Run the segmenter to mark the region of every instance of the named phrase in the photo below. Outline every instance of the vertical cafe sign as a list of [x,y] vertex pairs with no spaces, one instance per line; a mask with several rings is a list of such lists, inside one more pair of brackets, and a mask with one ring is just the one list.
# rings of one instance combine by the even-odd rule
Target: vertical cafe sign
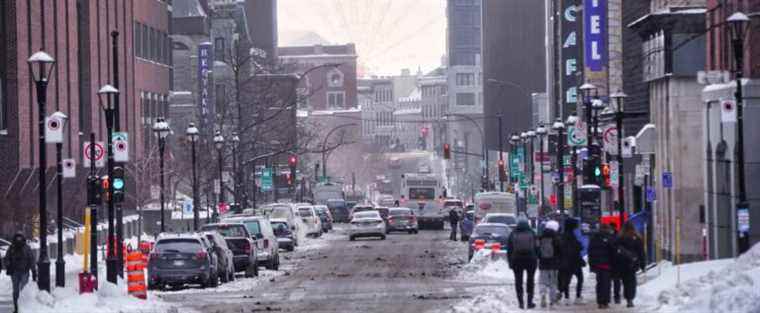
[[562,99],[565,106],[562,111],[564,116],[576,109],[578,101],[578,86],[582,84],[581,70],[583,66],[582,54],[581,50],[582,44],[582,36],[578,35],[581,29],[580,20],[578,16],[582,0],[561,0],[559,16],[561,16],[561,63],[560,70],[561,76],[561,89],[563,94]]
[[585,73],[586,81],[594,85],[598,88],[600,95],[607,95],[608,57],[608,19],[607,15],[608,9],[607,0],[584,0],[584,45]]
[[211,70],[212,58],[211,59],[212,46],[210,42],[204,42],[198,45],[198,75],[199,89],[200,119],[201,129],[205,129],[208,124],[208,115],[210,111],[209,104],[210,75]]

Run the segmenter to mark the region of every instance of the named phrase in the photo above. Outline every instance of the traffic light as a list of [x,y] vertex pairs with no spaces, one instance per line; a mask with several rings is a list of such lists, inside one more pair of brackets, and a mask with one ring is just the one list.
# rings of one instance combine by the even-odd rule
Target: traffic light
[[101,203],[101,192],[100,177],[93,175],[87,177],[87,188],[88,205],[93,206],[97,205]]
[[447,143],[443,145],[443,158],[447,160],[451,158],[451,156],[450,145]]
[[601,148],[597,145],[592,145],[588,154],[586,161],[585,159],[583,164],[584,170],[584,184],[594,184],[600,186],[602,186],[604,182],[602,178],[602,165]]
[[507,180],[507,176],[505,167],[504,160],[500,160],[502,159],[498,160],[498,168],[499,178],[500,182],[503,182]]
[[609,165],[605,163],[606,164],[602,164],[601,168],[601,172],[603,180],[603,186],[608,189],[611,185],[610,176],[610,169]]
[[125,193],[125,172],[124,168],[120,166],[113,167],[112,173],[113,177],[111,182],[113,189],[113,199],[114,203],[120,203],[124,201]]
[[111,187],[109,176],[106,175],[101,177],[100,182],[101,191],[103,195],[102,198],[105,201],[110,201],[111,197],[109,196],[111,196],[110,191],[111,193],[110,185]]
[[288,186],[293,186],[293,174],[285,174],[286,181]]
[[291,183],[296,180],[297,164],[298,160],[296,155],[291,155],[288,160],[289,170],[290,168],[290,173],[288,176],[288,185],[290,186],[294,185]]

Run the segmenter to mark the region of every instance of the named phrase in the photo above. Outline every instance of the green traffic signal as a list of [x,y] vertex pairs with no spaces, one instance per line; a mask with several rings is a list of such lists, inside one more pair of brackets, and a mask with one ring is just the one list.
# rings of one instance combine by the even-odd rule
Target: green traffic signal
[[601,176],[602,173],[600,167],[596,166],[594,169],[594,175],[598,177]]
[[124,187],[124,180],[120,178],[114,178],[112,184],[115,191],[119,191],[123,189]]

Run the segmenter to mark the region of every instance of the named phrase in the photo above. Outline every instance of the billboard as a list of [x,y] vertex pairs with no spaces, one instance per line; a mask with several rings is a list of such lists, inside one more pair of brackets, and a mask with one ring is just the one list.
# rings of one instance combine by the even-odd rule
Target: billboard
[[561,65],[559,69],[560,73],[560,87],[562,92],[561,99],[564,106],[562,110],[564,117],[574,110],[578,101],[578,86],[583,84],[582,70],[583,68],[583,57],[582,50],[583,36],[580,36],[581,28],[581,0],[561,0],[560,11],[557,15],[561,17],[560,29],[561,39]]
[[608,63],[608,0],[584,0],[584,65],[586,82],[593,84],[598,88],[599,95],[603,97],[607,95],[608,85],[607,87]]
[[198,65],[199,99],[200,125],[199,129],[202,131],[209,125],[208,117],[210,113],[210,100],[209,91],[211,86],[209,73],[212,69],[213,60],[212,55],[212,44],[209,42],[204,42],[198,45]]

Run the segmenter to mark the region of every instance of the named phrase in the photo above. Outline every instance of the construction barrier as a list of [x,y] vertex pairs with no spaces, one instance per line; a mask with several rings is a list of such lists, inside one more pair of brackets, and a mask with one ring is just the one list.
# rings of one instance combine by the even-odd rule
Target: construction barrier
[[147,292],[145,280],[145,274],[144,270],[146,265],[143,258],[143,254],[138,251],[127,253],[126,261],[127,279],[128,291],[130,295],[142,299],[147,299]]

